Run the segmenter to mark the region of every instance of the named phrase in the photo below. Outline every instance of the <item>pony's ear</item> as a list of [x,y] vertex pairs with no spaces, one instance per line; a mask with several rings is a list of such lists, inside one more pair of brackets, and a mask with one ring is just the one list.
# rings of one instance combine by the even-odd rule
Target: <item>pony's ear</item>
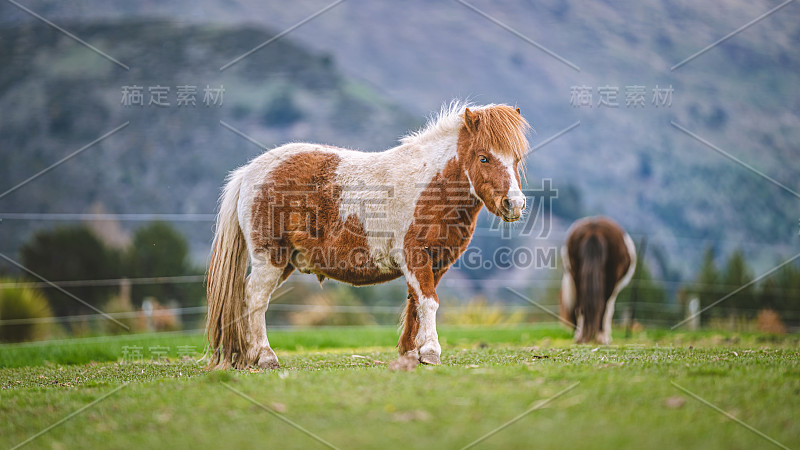
[[516,113],[517,111],[518,115],[521,115],[521,111],[520,108],[516,108]]
[[464,113],[464,123],[467,129],[471,132],[476,132],[478,127],[479,121],[479,117],[471,112],[467,107]]

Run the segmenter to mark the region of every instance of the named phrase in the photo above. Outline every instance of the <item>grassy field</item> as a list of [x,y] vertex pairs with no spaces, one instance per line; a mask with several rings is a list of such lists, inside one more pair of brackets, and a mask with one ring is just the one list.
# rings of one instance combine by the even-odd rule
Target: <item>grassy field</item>
[[388,366],[397,356],[390,344],[397,340],[394,328],[353,328],[271,332],[270,338],[284,368],[276,371],[206,372],[193,361],[203,349],[202,334],[144,335],[50,343],[0,346],[0,447],[11,447],[27,441],[27,448],[129,447],[176,448],[208,446],[278,448],[368,447],[459,448],[472,444],[486,448],[737,448],[800,447],[800,423],[797,419],[800,377],[798,336],[720,335],[709,333],[647,333],[627,340],[615,335],[615,346],[599,347],[572,345],[566,332],[558,328],[529,326],[505,329],[441,328],[439,337],[443,345],[442,366],[392,372]]

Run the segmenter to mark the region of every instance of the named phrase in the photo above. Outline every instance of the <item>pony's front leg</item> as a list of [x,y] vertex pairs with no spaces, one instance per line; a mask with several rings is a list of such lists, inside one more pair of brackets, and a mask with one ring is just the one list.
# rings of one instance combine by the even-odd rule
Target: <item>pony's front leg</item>
[[407,298],[407,304],[402,316],[403,328],[398,344],[398,348],[401,355],[411,355],[417,360],[419,356],[416,345],[416,338],[419,326],[419,319],[417,313],[417,306],[418,302],[415,291],[409,285],[409,292]]
[[559,296],[559,314],[563,324],[571,324],[572,328],[574,329],[576,321],[575,313],[576,303],[576,295],[574,282],[570,272],[565,269],[562,279],[560,295]]
[[[434,275],[430,263],[426,261],[418,267],[409,268],[406,276],[409,289],[415,299],[417,326],[416,335],[414,339],[414,345],[420,361],[427,364],[440,365],[441,350],[436,329],[436,314],[439,304],[438,297],[435,291]],[[415,301],[411,297],[408,302]]]

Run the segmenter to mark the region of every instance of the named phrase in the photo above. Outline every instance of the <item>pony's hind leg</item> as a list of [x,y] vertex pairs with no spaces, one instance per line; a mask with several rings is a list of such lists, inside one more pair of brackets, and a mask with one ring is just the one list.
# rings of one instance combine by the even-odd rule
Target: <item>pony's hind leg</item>
[[577,319],[575,312],[576,304],[576,288],[572,275],[567,246],[563,246],[561,250],[563,269],[563,274],[561,284],[561,289],[559,297],[559,315],[563,324],[569,324],[571,330],[579,334],[580,327],[576,327]]
[[615,303],[617,292],[615,291],[607,302],[602,324],[602,330],[598,331],[597,340],[600,344],[609,345],[612,340],[611,333],[612,321],[614,313]]
[[252,270],[247,280],[246,291],[246,299],[248,330],[248,349],[246,357],[246,365],[256,365],[261,368],[273,369],[280,367],[277,357],[269,344],[266,331],[265,315],[272,293],[286,277],[286,268],[274,266],[267,261],[262,260],[253,265]]

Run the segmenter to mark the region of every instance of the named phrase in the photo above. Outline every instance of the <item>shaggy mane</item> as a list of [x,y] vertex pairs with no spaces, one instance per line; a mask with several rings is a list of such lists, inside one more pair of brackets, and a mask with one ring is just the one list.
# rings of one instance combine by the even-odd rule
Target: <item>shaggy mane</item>
[[513,157],[518,160],[522,160],[528,151],[528,143],[526,135],[531,129],[529,123],[513,107],[502,104],[492,104],[480,106],[475,106],[466,102],[455,101],[443,106],[438,115],[432,116],[423,128],[402,138],[401,143],[410,144],[431,139],[441,139],[444,135],[452,134],[457,135],[464,126],[464,112],[466,108],[470,108],[470,112],[478,118],[479,122],[477,133],[474,137],[478,146],[492,150],[501,155]]

